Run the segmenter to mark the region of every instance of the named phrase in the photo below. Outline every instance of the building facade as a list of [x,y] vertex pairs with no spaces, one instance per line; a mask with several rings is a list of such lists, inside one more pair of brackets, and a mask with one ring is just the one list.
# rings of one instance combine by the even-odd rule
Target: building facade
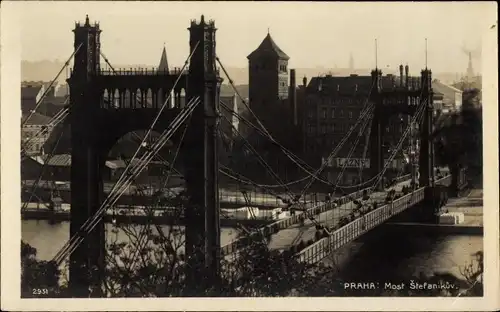
[[52,132],[51,118],[40,114],[35,112],[29,116],[29,114],[22,114],[21,142],[21,146],[24,150],[27,155],[41,155],[45,153],[45,146]]
[[463,92],[457,88],[443,83],[435,79],[432,84],[434,92],[442,94],[442,98],[441,107],[435,109],[440,109],[442,113],[446,114],[447,113],[455,112],[460,110],[462,106],[462,100]]
[[[347,140],[332,158],[327,161],[331,152],[338,146],[349,131],[356,123],[362,111],[370,102],[370,92],[373,84],[371,76],[363,76],[353,75],[342,77],[327,75],[322,77],[313,77],[305,89],[305,102],[301,109],[304,116],[302,120],[303,146],[303,152],[308,160],[316,166],[326,162],[325,177],[332,182],[336,182],[339,174],[345,166],[345,170],[338,182],[342,185],[354,185],[368,177],[369,159],[369,134],[371,125],[367,123],[365,130],[360,133],[360,126],[356,127]],[[388,159],[409,123],[411,116],[404,115],[390,116],[385,128],[383,145]],[[390,165],[387,172],[389,176],[398,174],[406,170],[408,159],[407,153],[399,153]],[[389,88],[394,87],[399,83],[399,79],[392,75],[382,76],[382,88]],[[405,142],[403,146],[409,146]]]

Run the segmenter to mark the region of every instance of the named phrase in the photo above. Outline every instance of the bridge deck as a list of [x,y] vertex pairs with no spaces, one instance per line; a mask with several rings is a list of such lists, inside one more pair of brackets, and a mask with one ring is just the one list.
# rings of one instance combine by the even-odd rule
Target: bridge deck
[[[315,238],[316,229],[314,224],[308,219],[306,219],[303,225],[297,224],[282,230],[277,233],[272,235],[268,246],[272,249],[285,249],[289,248],[293,245],[297,244],[302,240],[305,242]],[[353,202],[349,202],[334,209],[326,211],[316,216],[315,220],[319,223],[325,226],[334,226],[338,224],[340,218],[344,216],[348,216],[352,211],[354,204]],[[387,190],[383,192],[373,192],[367,203],[382,202],[386,199]],[[390,189],[396,189],[396,191],[400,191],[404,185],[409,185],[411,181],[407,180],[399,183]]]
[[[371,229],[383,223],[393,216],[415,205],[424,199],[424,186],[409,194],[395,200],[391,203],[386,204],[360,217],[330,234],[331,235],[316,242],[299,252],[298,256],[301,261],[311,263],[315,263],[323,259],[330,253],[357,238],[367,232]],[[437,184],[448,185],[451,183],[451,176],[447,176],[436,181]]]

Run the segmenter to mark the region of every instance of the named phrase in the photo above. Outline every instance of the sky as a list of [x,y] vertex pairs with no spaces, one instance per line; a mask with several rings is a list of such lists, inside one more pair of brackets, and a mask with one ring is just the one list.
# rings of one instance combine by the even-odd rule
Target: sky
[[[224,66],[244,67],[248,65],[247,57],[260,43],[269,31],[275,41],[290,57],[289,68],[348,67],[351,52],[357,68],[373,68],[375,64],[375,39],[377,39],[378,65],[382,68],[388,66],[395,68],[401,63],[407,63],[412,68],[425,68],[425,38],[427,38],[427,64],[435,72],[464,72],[469,57],[461,50],[464,45],[470,49],[481,49],[481,37],[496,21],[496,7],[486,2],[372,3],[297,2],[156,2],[25,2],[17,3],[21,21],[22,59],[29,61],[52,60],[65,60],[71,55],[73,47],[73,30],[75,21],[83,22],[87,13],[91,21],[98,21],[102,30],[101,48],[112,64],[141,64],[157,66],[164,43],[167,50],[169,65],[182,65],[188,55],[189,27],[190,19],[199,19],[202,13],[206,19],[214,19],[217,29],[217,52]],[[474,59],[475,64],[480,64],[480,59]]]

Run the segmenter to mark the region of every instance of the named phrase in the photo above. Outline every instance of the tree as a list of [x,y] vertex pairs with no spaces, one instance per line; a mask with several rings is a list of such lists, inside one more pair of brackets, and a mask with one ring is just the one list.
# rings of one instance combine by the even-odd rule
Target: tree
[[482,108],[476,104],[479,90],[474,89],[464,91],[462,109],[458,112],[449,114],[448,116],[443,116],[443,122],[437,126],[433,134],[437,164],[446,165],[450,168],[454,168],[467,167],[470,175],[479,180],[482,175]]
[[59,269],[54,262],[36,260],[37,250],[23,241],[21,241],[21,296],[24,298],[29,298],[33,297],[38,298],[42,296],[49,296],[51,297],[60,295],[61,289],[59,283],[61,273]]

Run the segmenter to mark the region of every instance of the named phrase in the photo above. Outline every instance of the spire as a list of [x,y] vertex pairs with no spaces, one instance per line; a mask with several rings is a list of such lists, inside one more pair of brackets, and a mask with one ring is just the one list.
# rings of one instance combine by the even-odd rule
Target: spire
[[354,59],[352,53],[350,53],[349,64],[349,68],[352,72],[354,69]]
[[167,73],[168,73],[169,70],[167,56],[165,45],[164,43],[164,45],[160,61],[158,68],[158,71],[163,71]]

